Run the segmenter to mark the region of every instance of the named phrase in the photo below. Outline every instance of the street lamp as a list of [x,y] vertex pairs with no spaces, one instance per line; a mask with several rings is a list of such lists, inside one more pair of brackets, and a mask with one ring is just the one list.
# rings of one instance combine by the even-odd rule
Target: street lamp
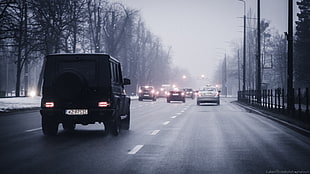
[[243,85],[242,90],[245,91],[245,87],[246,73],[245,64],[246,66],[246,1],[244,0],[238,0],[244,3],[244,31],[243,35],[244,33],[243,40],[244,38],[243,45]]

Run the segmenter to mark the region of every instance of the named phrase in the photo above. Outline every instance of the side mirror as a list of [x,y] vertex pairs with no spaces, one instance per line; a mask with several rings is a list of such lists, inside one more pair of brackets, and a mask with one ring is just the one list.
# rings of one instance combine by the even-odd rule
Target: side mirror
[[220,93],[221,93],[221,90],[217,91]]
[[130,85],[131,83],[130,79],[124,78],[123,81],[123,85]]

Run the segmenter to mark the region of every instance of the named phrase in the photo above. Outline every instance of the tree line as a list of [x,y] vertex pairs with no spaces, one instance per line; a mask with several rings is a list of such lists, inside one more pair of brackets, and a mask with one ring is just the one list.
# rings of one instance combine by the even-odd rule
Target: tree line
[[3,62],[0,66],[0,93],[12,87],[12,85],[15,81],[15,93],[18,97],[21,93],[21,89],[24,89],[24,94],[27,94],[28,82],[32,79],[31,72],[36,68],[35,77],[36,84],[35,88],[40,95],[44,65],[44,57],[49,54],[58,53],[107,53],[119,59],[123,67],[124,75],[132,80],[132,84],[127,90],[135,93],[137,85],[149,84],[158,85],[169,82],[170,75],[172,71],[170,49],[165,47],[159,37],[155,36],[145,25],[138,10],[130,8],[119,2],[112,2],[101,0],[4,0],[0,2],[0,61]]

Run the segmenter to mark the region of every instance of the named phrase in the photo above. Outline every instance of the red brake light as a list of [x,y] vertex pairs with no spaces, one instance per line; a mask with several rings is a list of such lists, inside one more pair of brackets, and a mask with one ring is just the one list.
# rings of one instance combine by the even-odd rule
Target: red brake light
[[108,107],[110,104],[107,102],[98,102],[98,107]]
[[45,102],[44,106],[47,108],[53,108],[54,106],[54,102]]

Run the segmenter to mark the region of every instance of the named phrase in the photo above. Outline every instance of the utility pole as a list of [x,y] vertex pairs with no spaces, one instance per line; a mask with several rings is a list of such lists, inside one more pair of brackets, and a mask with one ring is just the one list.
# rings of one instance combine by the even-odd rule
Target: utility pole
[[261,55],[261,45],[260,24],[260,0],[257,0],[257,78],[256,87],[257,93],[256,95],[258,104],[262,103],[261,102],[261,59],[260,61]]
[[225,53],[224,62],[223,66],[224,66],[223,70],[224,69],[223,78],[224,84],[223,82],[224,86],[224,91],[227,98],[228,93],[227,80],[227,64],[226,51]]
[[294,107],[293,82],[293,0],[288,0],[288,32],[287,36],[288,44],[288,64],[287,89],[287,108],[289,113],[294,111]]

